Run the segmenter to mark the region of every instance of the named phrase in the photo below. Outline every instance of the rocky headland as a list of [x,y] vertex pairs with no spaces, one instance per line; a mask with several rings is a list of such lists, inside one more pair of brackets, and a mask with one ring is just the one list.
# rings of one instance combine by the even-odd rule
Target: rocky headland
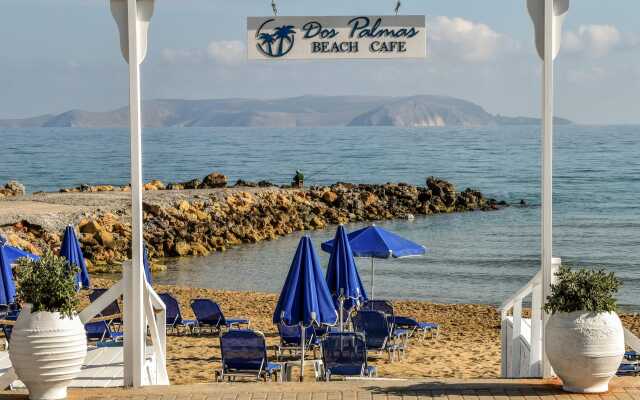
[[[165,184],[157,180],[145,184],[144,207],[144,236],[151,258],[206,255],[242,244],[274,239],[297,231],[321,229],[328,225],[352,222],[384,220],[445,213],[495,210],[507,204],[486,198],[480,191],[470,189],[459,191],[449,182],[433,177],[426,178],[425,187],[402,183],[372,184],[337,183],[333,185],[302,188],[277,187],[267,182],[256,183],[240,181],[229,188],[225,175],[214,173],[204,178],[181,183]],[[80,234],[79,239],[91,270],[95,272],[116,272],[123,261],[129,257],[131,236],[129,187],[99,186],[83,185],[77,188],[64,189],[59,193],[38,193],[28,196],[7,197],[0,201],[0,232],[13,244],[35,253],[40,253],[44,247],[59,248],[64,227],[69,224],[76,225]]]

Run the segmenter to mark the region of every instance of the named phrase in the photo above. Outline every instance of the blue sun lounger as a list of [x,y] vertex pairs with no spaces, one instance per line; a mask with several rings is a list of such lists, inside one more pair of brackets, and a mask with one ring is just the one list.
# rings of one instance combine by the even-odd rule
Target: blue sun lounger
[[90,322],[85,324],[85,329],[87,336],[87,340],[92,340],[98,342],[98,348],[104,342],[117,342],[123,339],[123,332],[116,332],[112,331],[109,324],[105,321],[99,321],[97,322]]
[[[100,312],[99,316],[123,315],[119,305],[117,301],[113,301],[112,303],[107,306]],[[89,296],[90,301],[94,302],[102,296],[108,289],[99,288],[97,289],[93,289]],[[123,323],[122,318],[117,317],[107,322],[114,331],[119,331]]]
[[173,296],[168,293],[160,293],[159,296],[166,306],[166,324],[167,330],[171,330],[180,335],[180,328],[182,328],[189,333],[192,333],[197,321],[193,320],[183,319],[179,303]]
[[394,355],[398,354],[398,360],[401,353],[403,355],[406,347],[407,331],[403,330],[394,330],[386,315],[382,311],[368,310],[360,310],[353,318],[354,331],[362,333],[365,337],[367,350],[384,351],[388,353],[390,361],[394,361]]
[[321,345],[322,357],[324,368],[324,381],[330,381],[332,377],[340,376],[345,377],[373,377],[377,375],[375,367],[368,365],[366,340],[361,333],[347,332],[341,333],[330,333],[322,340]]
[[191,301],[191,307],[196,318],[196,322],[195,327],[199,335],[201,333],[203,328],[209,328],[211,333],[217,332],[219,334],[225,329],[239,328],[244,325],[248,328],[251,320],[243,318],[226,318],[220,306],[214,301],[207,299],[195,299]]
[[221,334],[220,339],[220,345],[222,360],[222,369],[215,372],[216,381],[224,381],[225,378],[230,381],[239,378],[249,378],[257,380],[264,379],[265,381],[277,378],[281,370],[281,365],[269,362],[267,354],[267,350],[265,338],[262,333],[246,329],[234,329]]
[[617,373],[618,376],[638,376],[640,373],[640,354],[634,351],[630,351],[625,353],[623,361],[619,367]]
[[[290,356],[296,356],[301,350],[302,331],[300,326],[289,326],[282,324],[277,324],[278,333],[280,337],[280,342],[276,349],[276,358],[278,361],[282,357],[284,352],[288,352]],[[314,356],[316,355],[316,351],[320,345],[320,341],[313,326],[305,328],[305,351],[309,350],[314,352]]]
[[364,303],[363,309],[370,310],[376,310],[385,313],[395,329],[403,329],[407,331],[409,337],[413,336],[417,331],[422,334],[422,340],[425,340],[427,334],[437,338],[439,330],[439,325],[432,322],[419,322],[413,318],[405,316],[399,316],[395,315],[394,308],[391,302],[384,300],[369,300]]

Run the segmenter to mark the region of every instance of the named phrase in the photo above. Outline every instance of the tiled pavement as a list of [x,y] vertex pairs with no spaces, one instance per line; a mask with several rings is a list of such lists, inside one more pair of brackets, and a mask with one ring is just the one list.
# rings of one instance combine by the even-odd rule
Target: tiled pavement
[[[424,381],[411,380],[401,381],[358,381],[323,383],[256,384],[252,383],[211,384],[176,386],[133,390],[129,389],[96,389],[70,390],[69,400],[107,399],[166,400],[512,400],[640,400],[640,378],[617,378],[613,382],[609,393],[598,395],[567,394],[562,392],[557,382],[536,380],[458,380]],[[20,393],[0,392],[0,398],[13,399],[26,399],[26,394]]]

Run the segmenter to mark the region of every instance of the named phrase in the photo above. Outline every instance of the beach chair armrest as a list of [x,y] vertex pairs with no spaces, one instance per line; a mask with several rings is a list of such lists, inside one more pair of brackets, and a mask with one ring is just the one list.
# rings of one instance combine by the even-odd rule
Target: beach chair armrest
[[227,318],[226,321],[227,326],[242,325],[248,325],[250,324],[250,320],[245,318]]
[[264,369],[264,371],[270,374],[279,373],[282,368],[282,366],[280,364],[271,362],[268,362]]
[[400,338],[405,337],[410,335],[411,331],[406,329],[395,329],[393,333],[394,338]]

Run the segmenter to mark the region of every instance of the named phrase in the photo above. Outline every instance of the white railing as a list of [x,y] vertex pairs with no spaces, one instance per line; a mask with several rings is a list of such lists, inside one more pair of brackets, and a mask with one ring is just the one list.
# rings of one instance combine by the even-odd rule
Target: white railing
[[[168,385],[169,381],[166,366],[166,306],[154,290],[150,284],[146,283],[144,297],[147,299],[145,307],[146,322],[149,331],[153,352],[153,361],[155,364],[152,369],[153,373],[152,376],[147,370],[147,385]],[[123,293],[123,280],[116,283],[95,301],[85,308],[79,315],[80,319],[84,323],[88,322],[114,301],[117,301]]]
[[626,346],[639,353],[640,353],[640,338],[639,338],[632,333],[629,329],[625,328],[624,330],[624,334],[625,342]]
[[[501,315],[501,348],[502,352],[501,365],[501,376],[508,378],[537,377],[542,376],[543,343],[542,338],[543,332],[542,313],[543,301],[542,272],[538,271],[532,279],[501,305],[500,309]],[[531,298],[531,319],[523,318],[523,301],[529,297]],[[559,267],[562,261],[558,258],[554,258],[552,265],[552,275]]]

